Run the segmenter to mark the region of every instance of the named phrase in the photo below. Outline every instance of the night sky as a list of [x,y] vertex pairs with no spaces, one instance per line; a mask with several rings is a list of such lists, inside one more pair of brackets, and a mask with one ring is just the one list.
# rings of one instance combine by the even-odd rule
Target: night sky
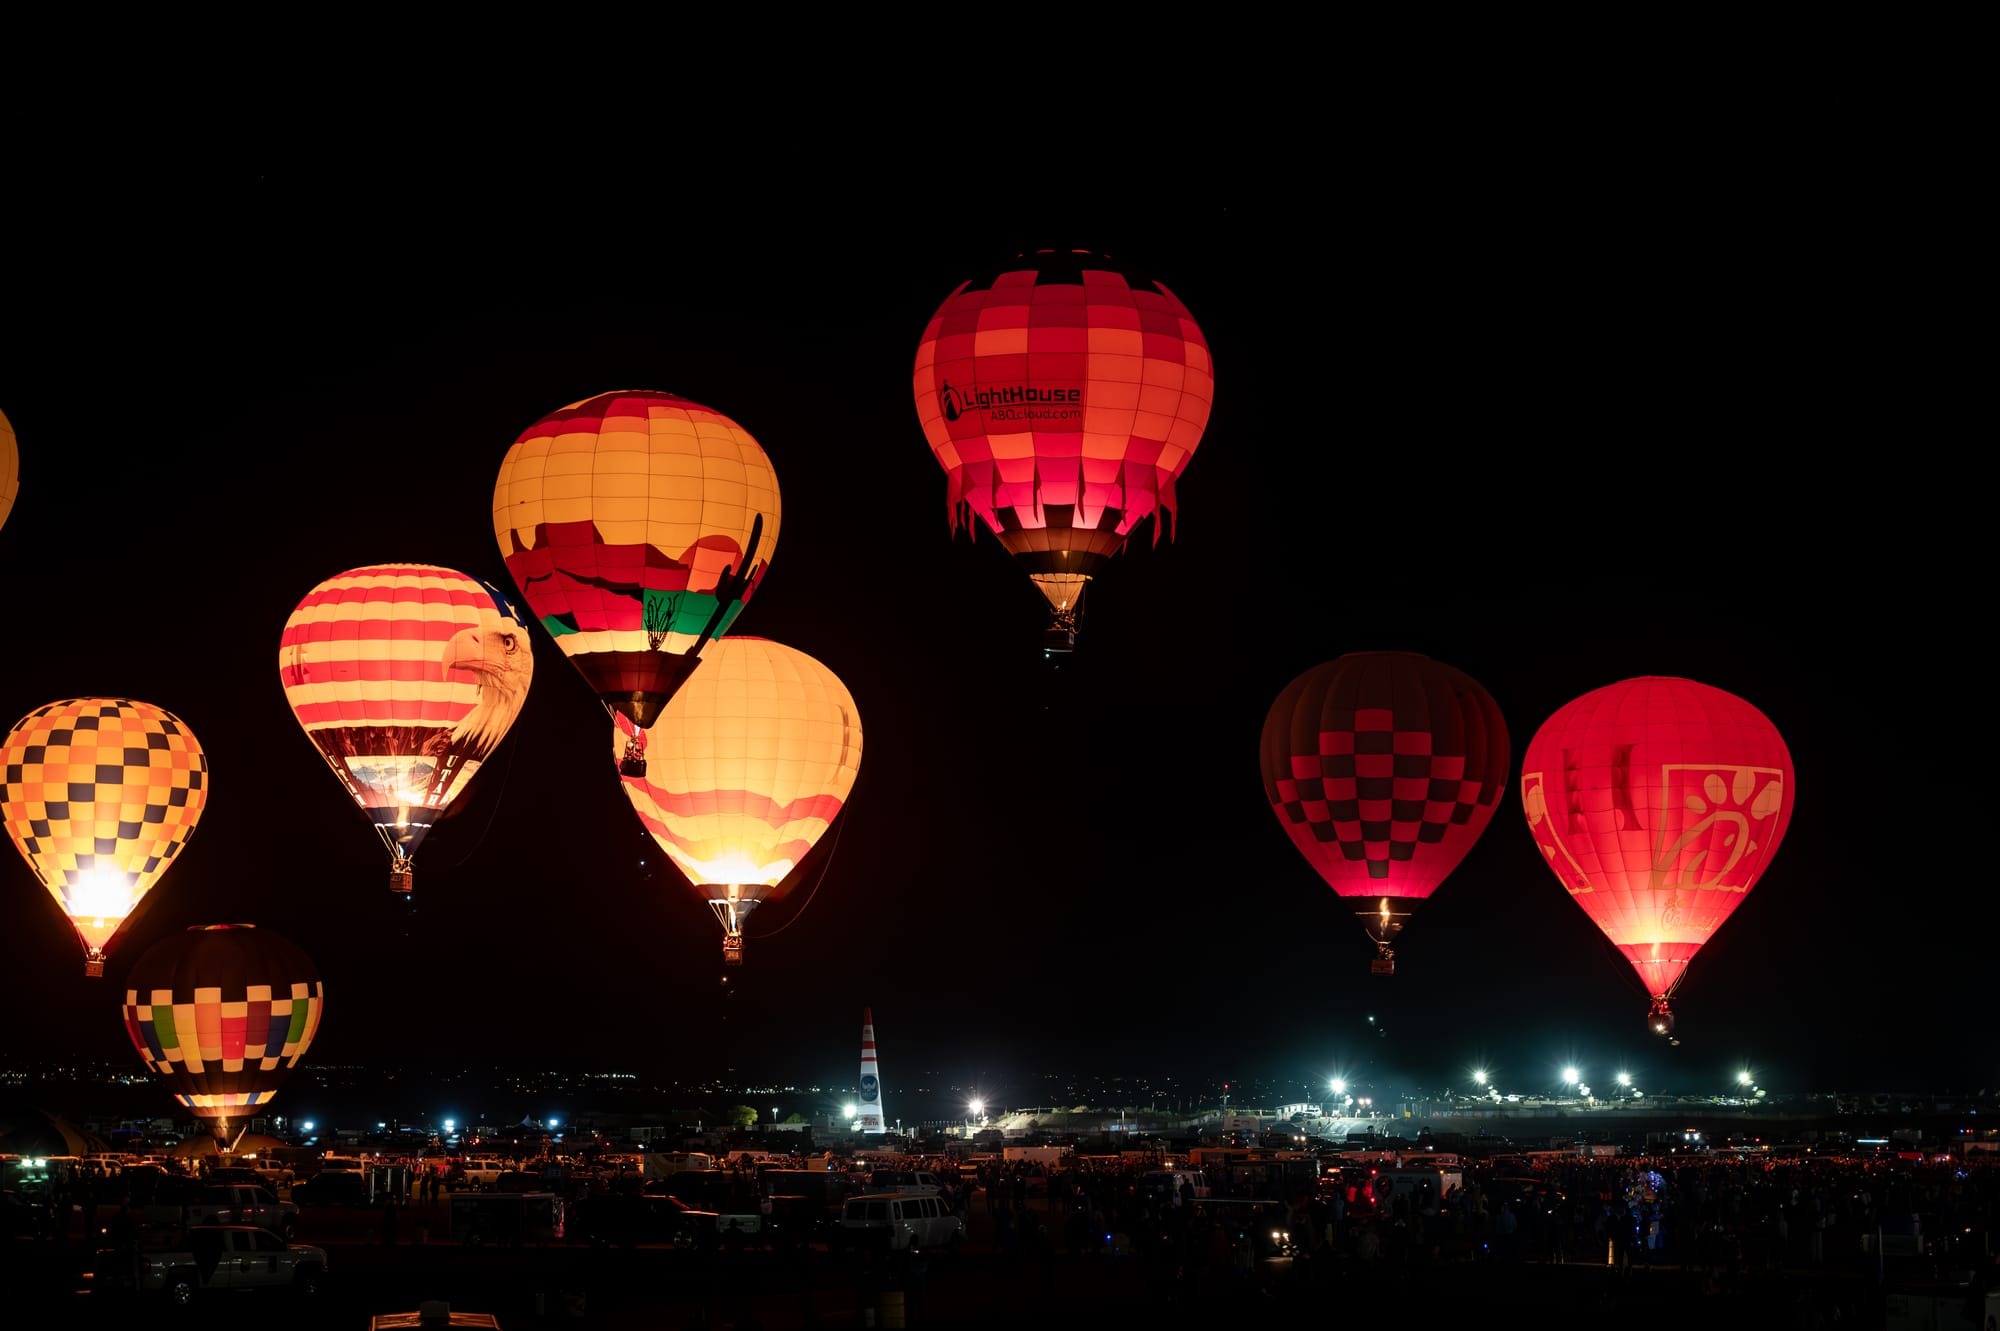
[[[1480,1060],[1533,1090],[1566,1058],[1631,1064],[1649,1086],[1713,1088],[1746,1059],[1777,1089],[1974,1087],[1997,1081],[1979,904],[1992,887],[1954,791],[1979,765],[1952,752],[1973,679],[1908,467],[1929,445],[1892,425],[1875,372],[1888,334],[1828,265],[1840,237],[1801,231],[1782,200],[1750,195],[1725,224],[1693,202],[1603,201],[1535,177],[1466,193],[1421,181],[1321,208],[1305,184],[981,201],[982,191],[856,180],[837,193],[713,188],[635,173],[630,181],[430,183],[248,176],[189,182],[115,210],[89,189],[42,192],[0,313],[0,403],[20,438],[23,491],[0,536],[4,721],[62,697],[129,694],[178,713],[209,754],[214,796],[193,839],[87,982],[70,927],[12,848],[0,862],[0,1050],[29,1057],[130,1057],[117,1012],[125,969],[149,943],[193,923],[248,920],[291,936],[318,961],[330,998],[313,1061],[594,1067],[809,1080],[851,1077],[862,1006],[874,1007],[891,1091],[919,1069],[1024,1099],[1042,1071],[1314,1079],[1368,1062],[1437,1089]],[[416,912],[391,904],[384,850],[290,716],[275,667],[283,622],[317,581],[378,560],[441,563],[514,590],[490,529],[494,475],[514,437],[555,407],[614,388],[666,389],[729,413],[763,444],[783,486],[783,532],[766,580],[736,627],[808,651],[851,688],[867,735],[859,784],[789,901],[755,918],[740,991],[724,1000],[714,919],[640,830],[607,757],[605,715],[577,672],[539,630],[535,686],[510,736],[416,856]],[[1394,978],[1370,977],[1364,933],[1286,838],[1260,790],[1258,730],[1277,691],[1308,666],[1365,648],[1422,651],[1479,679],[1507,716],[1514,769],[1540,721],[1579,693],[1638,674],[1684,675],[1744,696],[1778,725],[1798,771],[1795,819],[1762,881],[1696,960],[1679,997],[1681,1048],[1648,1039],[1639,981],[1540,863],[1512,787],[1482,839],[1404,936]],[[1055,669],[1041,657],[1042,600],[993,540],[955,536],[909,389],[919,333],[956,284],[1026,248],[1094,247],[1159,276],[1201,323],[1216,360],[1216,410],[1180,485],[1180,524],[1156,546],[1148,523],[1091,589],[1079,650]]]

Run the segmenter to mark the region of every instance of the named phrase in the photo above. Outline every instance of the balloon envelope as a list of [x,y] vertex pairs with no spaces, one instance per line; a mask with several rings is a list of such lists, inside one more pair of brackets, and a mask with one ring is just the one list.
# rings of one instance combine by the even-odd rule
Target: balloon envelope
[[[716,640],[704,651],[704,664],[675,695],[645,737],[646,775],[624,777],[621,785],[646,829],[733,933],[723,902],[735,901],[737,914],[785,894],[787,877],[837,818],[859,772],[863,732],[853,697],[834,673],[803,652],[766,639],[742,637]],[[614,756],[621,756],[635,731],[621,716],[611,734]]]
[[200,819],[208,798],[208,763],[188,726],[166,709],[132,699],[93,697],[58,701],[31,712],[12,727],[0,756],[5,771],[0,800],[9,837],[72,923],[87,952],[87,973],[99,975],[108,942],[185,846]]
[[1266,797],[1294,844],[1336,893],[1363,903],[1357,913],[1379,945],[1397,933],[1417,902],[1427,899],[1462,860],[1490,821],[1508,780],[1509,746],[1505,722],[1496,703],[1477,680],[1450,666],[1410,652],[1357,652],[1314,667],[1288,683],[1267,713],[1259,750]]
[[1175,512],[1175,486],[1207,426],[1215,384],[1206,338],[1177,296],[1148,276],[1103,255],[1082,251],[1039,251],[963,284],[938,308],[920,338],[913,381],[916,408],[927,440],[948,477],[947,500],[952,526],[976,520],[994,532],[1060,615],[1073,611],[1084,585],[1122,545],[1135,525],[1158,511]]
[[522,614],[494,586],[448,568],[421,564],[388,564],[350,569],[315,586],[292,612],[281,637],[279,666],[286,697],[297,720],[355,803],[376,827],[400,868],[506,734],[524,703],[533,675],[531,635]]
[[719,411],[669,393],[635,390],[607,393],[556,410],[523,432],[503,459],[493,497],[493,528],[508,569],[530,609],[602,700],[641,726],[649,725],[696,662],[689,654],[709,631],[724,633],[761,583],[778,538],[782,507],[776,475],[762,448],[746,430]]
[[139,956],[128,977],[123,1012],[126,1030],[140,1056],[196,1118],[209,1120],[219,1136],[229,1121],[270,1102],[315,1035],[323,1012],[324,988],[311,962],[293,943],[274,932],[247,925],[209,925],[170,935]]
[[1752,704],[1720,689],[1680,677],[1640,677],[1601,687],[1568,703],[1542,724],[1528,746],[1521,779],[1524,812],[1537,846],[1567,892],[1634,967],[1652,995],[1663,1000],[1679,984],[1690,961],[1754,886],[1784,837],[1796,790],[1790,754],[1774,725]]

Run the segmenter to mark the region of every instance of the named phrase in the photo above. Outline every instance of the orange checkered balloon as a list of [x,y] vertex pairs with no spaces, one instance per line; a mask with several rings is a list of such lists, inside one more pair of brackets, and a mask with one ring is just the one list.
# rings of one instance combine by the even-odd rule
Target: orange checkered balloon
[[10,838],[74,927],[86,950],[86,975],[101,975],[107,945],[190,839],[208,798],[208,761],[191,731],[172,712],[130,699],[94,697],[58,701],[31,712],[13,726],[0,753],[4,769],[0,806]]
[[981,523],[994,533],[1050,603],[1052,622],[1044,644],[1052,652],[1072,649],[1085,587],[1145,517],[1176,511],[1175,487],[1208,423],[1214,386],[1209,347],[1188,310],[1168,288],[1124,263],[1094,252],[1048,250],[1022,256],[957,288],[933,316],[920,341],[914,371],[914,399],[924,434],[947,475],[951,525]]

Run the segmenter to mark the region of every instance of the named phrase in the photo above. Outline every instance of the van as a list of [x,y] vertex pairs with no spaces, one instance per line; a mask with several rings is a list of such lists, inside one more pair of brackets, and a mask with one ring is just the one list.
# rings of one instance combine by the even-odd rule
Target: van
[[1211,1194],[1204,1172],[1199,1170],[1152,1170],[1141,1175],[1138,1184],[1139,1193],[1150,1200],[1171,1205],[1174,1197],[1179,1196],[1184,1184],[1192,1188],[1192,1196],[1197,1199],[1206,1199]]
[[846,1202],[840,1222],[842,1244],[852,1247],[882,1245],[892,1250],[914,1249],[956,1251],[963,1241],[966,1227],[962,1216],[947,1209],[936,1195],[881,1193],[851,1198]]

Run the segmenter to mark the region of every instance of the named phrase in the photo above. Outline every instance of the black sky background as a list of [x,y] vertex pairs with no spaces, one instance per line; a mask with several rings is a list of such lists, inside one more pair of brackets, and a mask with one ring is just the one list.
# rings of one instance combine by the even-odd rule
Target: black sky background
[[[23,491],[0,537],[0,707],[8,722],[58,697],[125,693],[176,711],[208,751],[215,794],[190,845],[116,941],[105,979],[85,982],[73,932],[15,852],[0,863],[0,1050],[27,1057],[129,1057],[117,1012],[124,970],[149,943],[193,923],[248,920],[288,934],[317,959],[331,996],[314,1061],[580,1066],[807,1081],[851,1078],[861,1007],[874,1007],[891,1090],[917,1070],[1024,1100],[1043,1071],[1317,1079],[1372,1063],[1437,1088],[1483,1061],[1507,1084],[1538,1090],[1563,1060],[1628,1064],[1662,1089],[1718,1087],[1745,1060],[1776,1088],[1993,1085],[1983,870],[1951,854],[1955,668],[1968,627],[1946,606],[1918,462],[1882,370],[1900,354],[1856,230],[1828,224],[1789,183],[1678,167],[1670,177],[1521,162],[1472,177],[1411,170],[1332,186],[1223,164],[1179,190],[932,188],[883,173],[813,190],[648,178],[527,180],[251,173],[185,179],[106,211],[102,185],[41,190],[7,277],[0,401],[20,437]],[[759,916],[741,989],[723,998],[715,921],[646,838],[616,785],[598,702],[545,635],[532,694],[509,738],[418,853],[414,915],[389,901],[383,849],[296,726],[274,666],[281,625],[315,582],[374,560],[439,562],[512,589],[489,525],[496,468],[519,431],[562,403],[626,386],[671,390],[730,413],[763,443],[783,486],[784,526],[768,577],[737,627],[808,651],[848,683],[866,727],[864,765],[818,890]],[[1393,979],[1369,976],[1363,932],[1287,839],[1260,793],[1257,736],[1270,701],[1295,674],[1347,651],[1423,651],[1480,679],[1508,718],[1514,769],[1539,722],[1578,693],[1638,674],[1683,674],[1750,699],[1784,734],[1798,770],[1797,814],[1770,870],[1690,969],[1677,1050],[1647,1040],[1640,983],[1538,860],[1515,792],[1406,938]],[[1092,589],[1080,649],[1055,670],[1040,657],[1041,599],[991,539],[954,538],[908,388],[919,333],[955,284],[1025,247],[1099,248],[1160,276],[1195,314],[1216,357],[1216,411],[1183,480],[1172,541],[1143,528]]]

